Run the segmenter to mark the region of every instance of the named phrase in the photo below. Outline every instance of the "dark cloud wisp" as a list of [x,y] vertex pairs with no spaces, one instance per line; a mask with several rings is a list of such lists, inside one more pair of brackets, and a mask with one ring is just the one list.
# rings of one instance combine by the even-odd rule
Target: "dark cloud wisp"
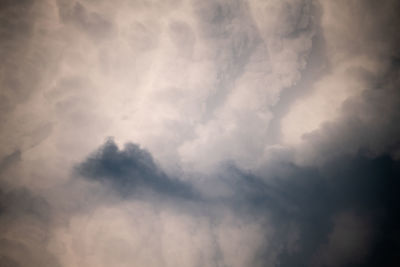
[[172,179],[161,170],[154,161],[150,153],[135,144],[131,143],[126,144],[124,149],[120,150],[113,140],[110,139],[85,161],[76,167],[77,172],[88,179],[97,181],[111,185],[121,196],[127,197],[134,196],[136,192],[141,189],[150,189],[155,192],[171,196],[187,198],[189,199],[198,197],[196,193],[190,185],[176,179]]

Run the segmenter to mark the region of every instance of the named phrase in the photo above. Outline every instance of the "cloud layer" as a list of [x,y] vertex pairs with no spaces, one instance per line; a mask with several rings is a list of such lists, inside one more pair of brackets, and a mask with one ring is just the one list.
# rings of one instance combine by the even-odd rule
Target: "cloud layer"
[[400,118],[400,82],[398,14],[400,7],[399,1],[257,0],[225,0],[109,1],[26,0],[22,1],[2,1],[0,5],[0,120],[2,126],[0,133],[0,266],[11,266],[225,266],[399,266],[399,188],[400,128],[396,123]]

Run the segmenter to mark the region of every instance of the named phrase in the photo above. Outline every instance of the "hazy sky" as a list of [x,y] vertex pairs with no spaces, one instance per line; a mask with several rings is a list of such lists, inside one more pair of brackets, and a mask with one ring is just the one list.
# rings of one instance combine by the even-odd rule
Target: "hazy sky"
[[0,0],[0,266],[9,267],[129,267],[371,267],[400,266],[400,1],[393,0],[93,0]]

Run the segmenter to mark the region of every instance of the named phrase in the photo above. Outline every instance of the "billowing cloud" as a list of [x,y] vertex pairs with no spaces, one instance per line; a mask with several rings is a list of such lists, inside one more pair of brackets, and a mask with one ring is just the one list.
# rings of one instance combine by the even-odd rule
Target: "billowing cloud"
[[[397,249],[400,244],[398,238],[393,238],[398,230],[399,217],[396,212],[398,208],[399,185],[397,179],[400,169],[399,163],[388,156],[372,158],[362,154],[350,157],[339,157],[317,168],[297,166],[289,162],[282,162],[273,169],[257,175],[250,172],[244,172],[231,165],[223,166],[216,175],[220,178],[190,184],[202,192],[201,198],[182,198],[182,193],[167,185],[173,181],[165,175],[160,175],[157,181],[158,185],[165,185],[162,189],[155,187],[154,191],[162,196],[149,195],[145,198],[139,198],[138,191],[131,189],[137,186],[153,187],[154,178],[142,169],[152,164],[150,154],[129,143],[121,152],[113,142],[108,140],[99,151],[88,158],[80,167],[87,176],[95,179],[104,186],[111,186],[122,202],[123,210],[128,213],[135,212],[136,208],[126,210],[129,202],[125,202],[128,196],[141,200],[135,204],[146,210],[158,207],[162,210],[144,216],[149,216],[156,220],[157,235],[163,235],[173,229],[157,228],[169,221],[163,214],[172,212],[173,216],[183,217],[185,224],[181,226],[196,224],[198,220],[207,222],[208,226],[200,232],[203,238],[210,239],[199,248],[194,244],[186,243],[187,249],[194,250],[212,249],[206,258],[185,264],[191,267],[204,261],[213,266],[225,265],[232,266],[241,261],[243,265],[261,266],[266,263],[276,266],[291,266],[300,263],[306,266],[345,266],[359,264],[356,266],[375,266],[378,262],[395,263]],[[239,235],[238,238],[250,238],[247,242],[252,243],[252,250],[245,250],[240,254],[232,253],[232,248],[229,240],[231,235]],[[243,228],[254,227],[255,235],[232,228],[232,223],[243,225],[243,220],[248,221]],[[131,233],[133,225],[144,222],[135,221],[125,230]],[[176,260],[184,260],[188,252],[182,252]],[[108,212],[121,212],[112,204]],[[100,217],[93,224],[102,223],[106,218]],[[158,255],[167,262],[172,260],[167,256]],[[169,246],[176,246],[175,240],[169,240]],[[161,172],[155,165],[151,170]],[[165,247],[159,251],[153,253],[164,253]],[[210,188],[220,188],[211,193]],[[181,186],[186,185],[182,182],[177,184]]]
[[0,133],[0,265],[9,266],[234,266],[398,266],[399,236],[398,198],[399,192],[400,127],[395,123],[400,119],[399,66],[399,1],[329,0],[190,0],[110,1],[70,0],[6,1],[0,3],[0,121],[2,126]]

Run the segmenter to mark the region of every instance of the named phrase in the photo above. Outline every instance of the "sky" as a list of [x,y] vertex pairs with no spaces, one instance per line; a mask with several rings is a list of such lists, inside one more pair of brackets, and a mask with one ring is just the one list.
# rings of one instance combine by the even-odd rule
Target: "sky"
[[400,266],[400,45],[400,2],[395,0],[115,0],[1,0],[0,5],[0,239],[0,267],[40,266],[45,267],[176,267],[345,267]]

